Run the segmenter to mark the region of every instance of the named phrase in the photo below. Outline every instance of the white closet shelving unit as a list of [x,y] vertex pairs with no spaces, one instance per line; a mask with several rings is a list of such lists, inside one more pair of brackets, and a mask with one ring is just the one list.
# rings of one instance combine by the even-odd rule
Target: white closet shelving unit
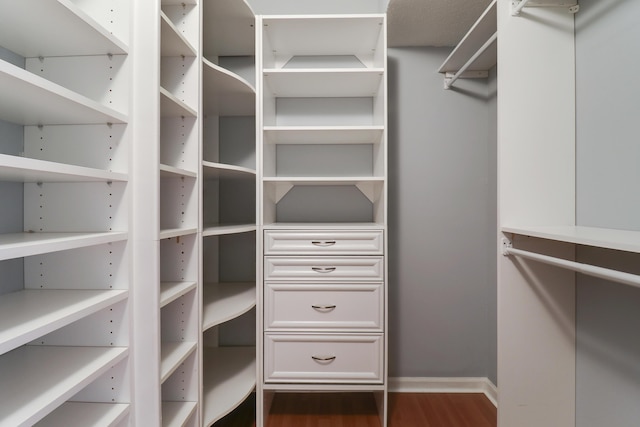
[[202,331],[202,425],[209,426],[229,414],[254,391],[256,384],[256,350],[253,336],[239,342],[227,339],[237,322],[255,324],[256,286],[255,274],[256,208],[256,131],[255,118],[256,104],[255,75],[255,16],[245,0],[203,0],[203,57],[202,61],[204,118],[202,145],[202,204],[200,225],[202,232],[202,280],[203,286],[201,327]]
[[130,10],[129,2],[113,2],[107,7],[96,1],[32,1],[0,3],[0,13],[4,18],[0,27],[0,93],[0,197],[2,201],[0,231],[0,378],[3,385],[0,395],[0,425],[66,425],[71,415],[86,425],[124,426],[129,420],[130,385],[129,370],[129,176],[130,137],[128,129],[130,92],[129,38]]
[[258,18],[259,84],[260,209],[258,325],[260,364],[258,368],[258,426],[266,425],[272,399],[278,391],[351,392],[373,392],[380,409],[381,425],[386,426],[386,210],[387,177],[386,140],[386,24],[384,15],[317,15],[313,16],[266,16]]
[[160,180],[160,284],[160,376],[163,426],[199,426],[199,359],[198,355],[200,329],[199,244],[198,234],[200,169],[199,165],[201,116],[200,69],[201,0],[181,1],[162,0],[160,15],[160,142],[159,146],[160,158],[159,170]]

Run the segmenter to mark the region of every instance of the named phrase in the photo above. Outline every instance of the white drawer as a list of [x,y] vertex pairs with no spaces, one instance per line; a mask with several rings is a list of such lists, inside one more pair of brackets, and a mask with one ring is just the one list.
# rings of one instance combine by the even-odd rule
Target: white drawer
[[381,335],[323,335],[265,334],[265,383],[358,383],[381,384],[383,376],[383,339]]
[[383,281],[383,257],[265,257],[264,268],[264,276],[266,281],[287,281],[291,280],[298,281],[306,280],[311,281]]
[[320,254],[343,255],[383,255],[383,234],[382,230],[360,231],[281,231],[265,230],[264,249],[265,254],[290,255],[316,255]]
[[302,329],[319,330],[361,330],[382,332],[383,310],[382,284],[373,284],[359,283],[357,284],[269,284],[265,289],[265,325],[267,329],[283,329],[298,330]]

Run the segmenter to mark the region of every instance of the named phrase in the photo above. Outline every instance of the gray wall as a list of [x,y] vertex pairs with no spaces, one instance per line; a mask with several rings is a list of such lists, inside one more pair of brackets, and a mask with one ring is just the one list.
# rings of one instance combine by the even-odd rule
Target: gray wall
[[[640,27],[637,19],[640,14],[640,3],[636,0],[580,0],[581,10],[576,16],[577,144],[577,224],[640,231],[640,84],[637,79],[640,74]],[[577,425],[581,427],[599,427],[605,425],[620,427],[636,427],[640,419],[640,351],[640,289],[578,275],[577,301]],[[578,260],[610,266],[640,274],[640,255],[585,248],[578,248]]]
[[435,72],[451,50],[447,48],[389,48],[389,89],[390,225],[389,229],[390,291],[390,377],[435,377],[486,376],[496,382],[496,269],[495,265],[496,207],[496,124],[495,75],[490,81],[459,81],[453,90],[443,91],[443,77]]

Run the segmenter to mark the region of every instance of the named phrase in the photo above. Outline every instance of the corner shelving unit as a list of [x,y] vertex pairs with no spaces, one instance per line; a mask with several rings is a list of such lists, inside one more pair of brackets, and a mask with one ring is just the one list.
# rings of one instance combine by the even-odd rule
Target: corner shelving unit
[[201,165],[202,180],[201,191],[202,281],[203,285],[201,326],[202,332],[202,425],[211,426],[235,409],[254,391],[256,383],[256,354],[254,338],[236,330],[249,323],[251,331],[255,329],[254,308],[256,304],[255,260],[256,254],[256,153],[255,20],[253,12],[244,0],[203,0],[203,11],[203,129]]
[[95,6],[97,2],[37,1],[13,3],[1,1],[0,12],[5,18],[0,29],[0,90],[3,94],[0,103],[0,197],[3,201],[0,217],[0,268],[3,279],[0,288],[0,374],[3,384],[0,399],[0,425],[64,425],[71,415],[88,425],[116,425],[129,419],[129,266],[129,159],[130,139],[128,131],[131,71],[128,65],[130,5],[125,2],[111,5],[109,13]]

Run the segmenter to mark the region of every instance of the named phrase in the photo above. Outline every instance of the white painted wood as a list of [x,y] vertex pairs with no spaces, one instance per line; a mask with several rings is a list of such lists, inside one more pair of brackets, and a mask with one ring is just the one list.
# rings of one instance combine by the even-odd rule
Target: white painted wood
[[11,384],[11,387],[3,387],[0,391],[0,411],[3,415],[3,422],[9,425],[17,426],[30,425],[41,419],[71,396],[105,372],[112,366],[126,358],[129,351],[125,348],[67,347],[46,347],[23,346],[0,357],[0,376],[5,384]]
[[4,295],[0,301],[0,353],[5,353],[38,337],[58,329],[127,298],[128,292],[124,290],[24,290]]
[[105,182],[114,181],[128,181],[128,174],[107,171],[83,167],[52,162],[0,154],[0,178],[3,181],[26,182],[76,182],[99,181]]
[[265,144],[379,144],[381,139],[384,128],[383,126],[343,126],[329,127],[307,126],[264,126],[264,140]]
[[161,230],[159,235],[160,239],[168,239],[185,236],[192,235],[196,233],[198,229],[189,227],[187,228],[177,228],[165,229]]
[[250,7],[245,0],[218,0],[218,1],[204,1],[203,22],[207,23],[203,27],[203,55],[209,59],[222,56],[255,56],[255,43],[254,14]]
[[245,400],[248,395],[252,392],[256,384],[256,358],[255,347],[221,347],[219,348],[206,348],[203,355],[204,370],[203,379],[203,425],[210,426],[218,420],[229,413]]
[[256,305],[256,294],[255,283],[251,282],[236,282],[234,283],[205,283],[203,287],[203,299],[202,330],[205,331],[215,326],[237,317],[247,312]]
[[255,178],[256,170],[244,167],[224,164],[214,162],[204,161],[202,162],[203,168],[203,174],[204,178],[246,178],[248,177]]
[[164,88],[160,87],[161,101],[160,109],[162,117],[193,117],[197,116],[197,112],[191,107]]
[[196,342],[163,342],[161,346],[161,367],[160,380],[163,384],[169,376],[196,350],[197,344]]
[[202,232],[203,237],[215,236],[233,234],[244,233],[249,232],[256,231],[257,227],[255,224],[222,224],[220,225],[206,225]]
[[160,174],[161,178],[182,178],[180,177],[189,178],[197,178],[197,173],[195,172],[179,168],[167,165],[161,164],[160,167]]
[[162,401],[162,427],[184,427],[196,412],[197,406],[197,402]]
[[265,90],[270,90],[276,97],[364,97],[373,96],[377,93],[380,82],[385,70],[381,68],[371,69],[264,69]]
[[199,79],[200,72],[199,63],[196,57],[190,56],[163,56],[161,59],[161,67],[160,71],[161,79],[161,88],[165,89],[194,111],[198,110],[200,92]]
[[364,383],[379,384],[383,382],[383,335],[318,335],[282,334],[266,333],[265,338],[265,382],[306,383]]
[[330,230],[314,231],[283,231],[265,230],[264,255],[318,255],[322,254],[341,255],[382,255],[384,247],[383,242],[383,234],[381,230],[365,231],[334,231]]
[[332,282],[347,281],[351,282],[364,281],[382,281],[384,272],[384,258],[378,256],[364,257],[360,256],[342,257],[321,257],[317,256],[311,257],[284,257],[264,256],[264,280],[269,281],[328,281]]
[[90,425],[94,427],[113,427],[117,426],[128,416],[130,408],[130,404],[114,403],[69,402],[65,402],[42,420],[34,425],[37,427],[67,427],[71,425]]
[[192,44],[183,33],[172,21],[163,10],[160,15],[161,19],[161,56],[196,56],[197,52],[196,48]]
[[175,282],[163,281],[160,285],[160,307],[163,307],[179,298],[184,295],[194,290],[197,286],[197,282]]
[[237,75],[214,64],[206,59],[203,59],[203,103],[204,113],[208,115],[227,116],[247,116],[255,114],[255,90],[249,82]]

